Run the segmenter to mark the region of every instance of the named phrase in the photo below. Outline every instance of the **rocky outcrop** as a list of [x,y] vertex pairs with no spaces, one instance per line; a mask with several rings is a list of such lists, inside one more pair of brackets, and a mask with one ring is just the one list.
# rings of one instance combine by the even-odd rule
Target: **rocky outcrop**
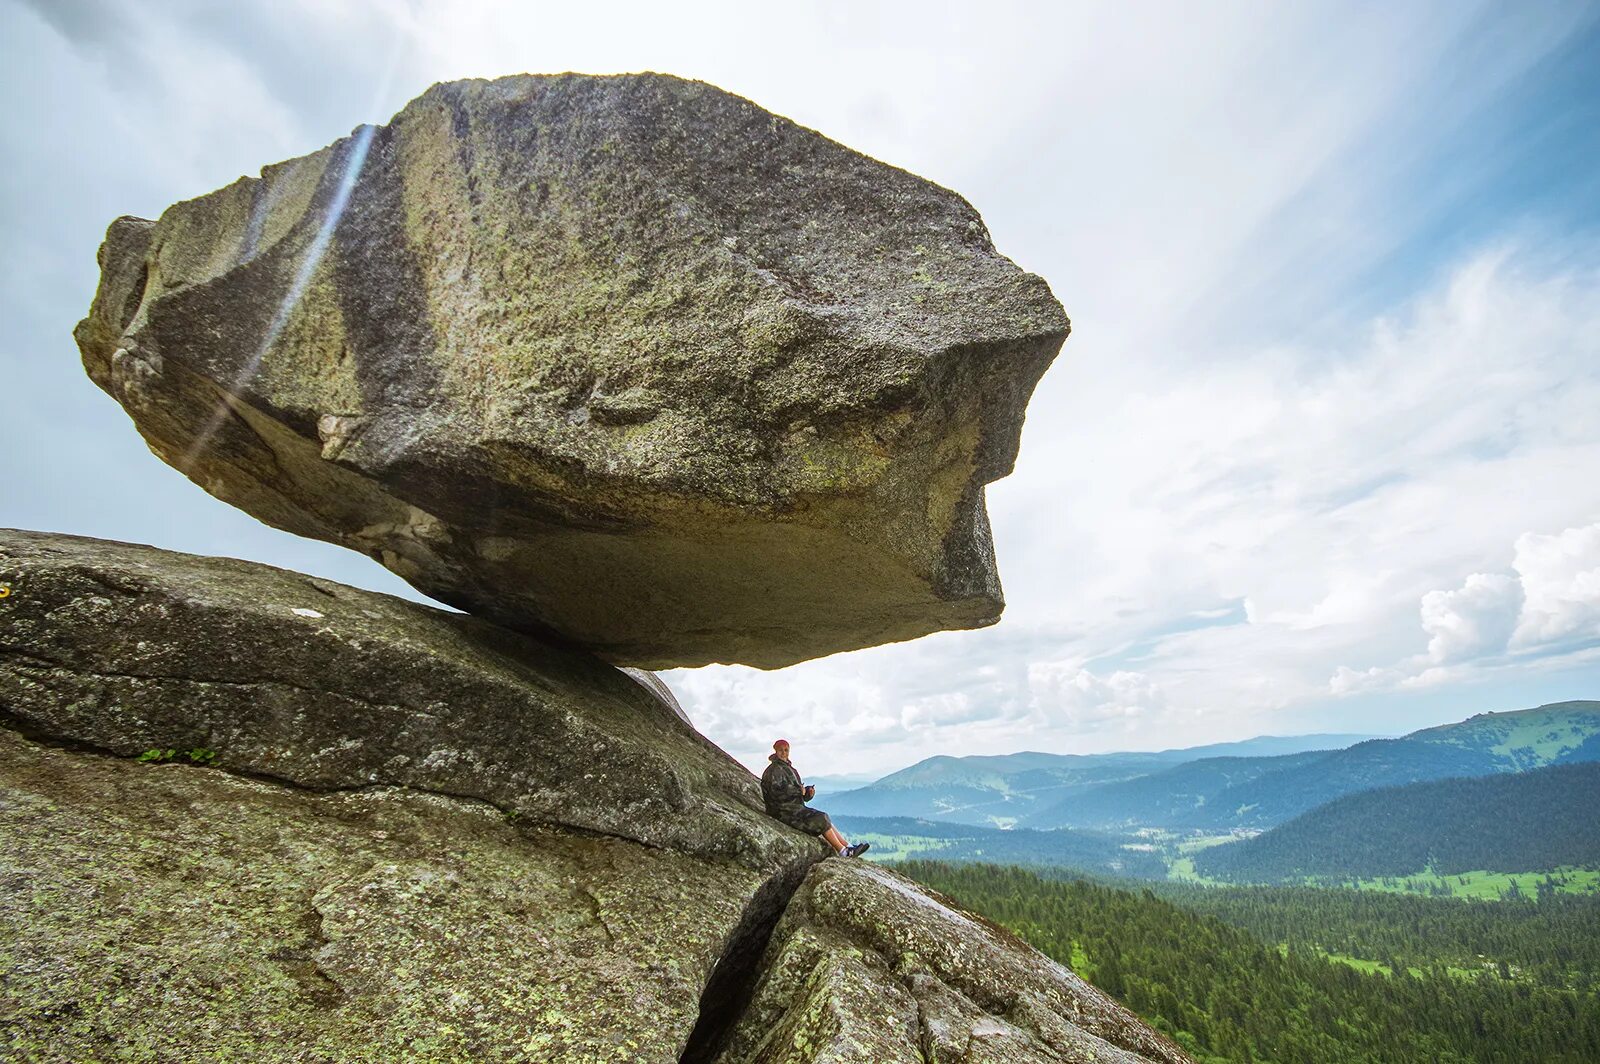
[[143,1061],[346,1062],[675,1061],[697,1018],[698,996],[759,877],[740,866],[552,826],[528,826],[483,803],[387,786],[321,793],[184,764],[152,764],[43,747],[0,728],[0,1059],[21,1062]]
[[1027,399],[1069,325],[1045,284],[996,252],[977,213],[955,193],[861,155],[711,86],[659,75],[561,76],[458,82],[432,88],[390,121],[166,211],[157,222],[120,218],[107,232],[99,293],[77,336],[89,375],[125,407],[154,452],[212,493],[278,527],[366,552],[431,596],[508,627],[563,637],[612,662],[652,668],[722,661],[776,667],[825,653],[995,622],[1003,606],[984,507],[983,486],[1011,470]]
[[760,814],[755,779],[700,736],[648,686],[592,658],[469,618],[268,567],[65,536],[0,531],[0,731],[0,1060],[461,1061],[1183,1061],[1181,1054],[1072,974],[891,872],[821,856],[819,845]]
[[485,801],[507,814],[771,871],[821,849],[765,816],[755,780],[642,684],[586,654],[560,649],[472,618],[254,563],[196,556],[77,537],[0,530],[0,579],[10,582],[0,637],[0,712],[23,733],[62,738],[125,757],[151,750],[210,751],[209,764],[322,790],[401,786]]
[[715,1057],[726,1064],[846,1064],[1043,1061],[1090,1064],[1185,1063],[1189,1060],[1175,1045],[1076,975],[1033,950],[1010,933],[948,904],[946,900],[890,871],[862,862],[830,861],[814,866],[780,918],[762,959],[750,1002]]
[[713,87],[667,76],[558,76],[438,85],[381,126],[145,220],[118,219],[101,250],[102,284],[77,337],[89,375],[124,406],[155,453],[215,494],[278,527],[362,550],[462,615],[250,563],[66,536],[0,530],[0,893],[0,1059],[46,1060],[849,1062],[1186,1062],[1179,1051],[1072,973],[892,872],[849,860],[764,815],[753,776],[699,734],[651,667],[736,661],[772,668],[825,653],[995,621],[1002,607],[982,491],[1013,464],[1026,400],[1069,328],[1048,287],[998,254],[974,210],[953,193],[844,148]]

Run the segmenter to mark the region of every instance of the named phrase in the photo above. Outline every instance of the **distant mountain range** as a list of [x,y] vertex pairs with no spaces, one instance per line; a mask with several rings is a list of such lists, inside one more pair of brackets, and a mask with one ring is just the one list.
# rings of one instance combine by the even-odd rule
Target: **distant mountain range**
[[1242,882],[1285,882],[1312,877],[1344,880],[1406,875],[1430,870],[1442,876],[1480,870],[1504,872],[1546,871],[1566,866],[1600,867],[1600,762],[1590,761],[1468,779],[1440,780],[1365,791],[1334,800],[1251,839],[1214,847],[1195,855],[1195,870],[1206,876]]
[[[1266,757],[1340,748],[1370,737],[1361,735],[1323,734],[1288,737],[1264,736],[1248,740],[1153,752],[1125,752],[1089,755],[1024,752],[1006,755],[930,758],[856,790],[828,796],[827,808],[831,813],[854,816],[908,816],[950,822],[1009,827],[1058,802],[1103,785],[1145,777],[1188,762],[1215,757]],[[1057,827],[1062,823],[1042,822],[1034,826]]]
[[1333,753],[1310,765],[1286,765],[1215,792],[1173,826],[1212,829],[1274,826],[1339,797],[1371,789],[1439,779],[1486,776],[1552,765],[1600,760],[1600,701],[1558,703],[1521,711],[1481,714],[1458,723],[1422,730],[1397,739],[1367,741]]
[[909,816],[938,821],[1043,829],[1067,827],[1120,831],[1154,828],[1215,831],[1273,827],[1325,803],[1361,791],[1448,778],[1489,776],[1551,765],[1600,761],[1600,701],[1576,701],[1505,713],[1489,713],[1392,739],[1329,735],[1273,737],[1156,753],[1057,755],[1030,752],[1001,756],[928,759],[858,790],[830,796],[824,807],[837,816]]
[[1331,752],[1323,749],[1299,753],[1260,757],[1206,757],[1140,777],[1096,787],[1085,792],[1049,804],[1020,821],[1025,826],[1044,828],[1067,825],[1111,830],[1146,827],[1231,828],[1228,810],[1212,802],[1217,796],[1241,791],[1265,775],[1288,773],[1324,762]]

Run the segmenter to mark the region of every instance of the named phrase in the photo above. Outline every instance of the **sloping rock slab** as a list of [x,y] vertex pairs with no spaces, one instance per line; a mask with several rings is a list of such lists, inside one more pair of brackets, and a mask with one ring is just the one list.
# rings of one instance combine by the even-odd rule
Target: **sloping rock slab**
[[569,1061],[1183,1061],[1182,1056],[1104,996],[1006,934],[956,912],[900,877],[857,861],[817,861],[819,845],[760,814],[754,778],[691,729],[649,680],[469,618],[259,565],[66,536],[0,531],[0,656],[0,1060]]
[[966,913],[894,872],[860,861],[826,860],[812,867],[776,926],[762,962],[763,973],[749,1005],[716,1058],[722,1064],[992,1064],[1143,1064],[1193,1064],[1179,1049],[1114,1000],[1004,930]]
[[655,668],[722,661],[774,667],[832,652],[995,622],[1002,607],[982,488],[1012,469],[1027,398],[1069,330],[1046,284],[997,253],[976,211],[955,193],[864,156],[707,84],[645,74],[529,76],[436,85],[390,121],[166,211],[158,222],[119,218],[100,251],[101,287],[76,335],[89,376],[124,406],[154,452],[212,493],[277,527],[364,551],[432,597],[519,630],[559,633],[613,662]]
[[0,1060],[33,1062],[132,1061],[370,1062],[675,1061],[695,1021],[700,987],[759,877],[745,868],[618,840],[515,825],[484,803],[385,788],[320,794],[185,764],[154,764],[40,747],[0,728]]
[[132,757],[154,750],[323,790],[401,786],[487,801],[509,815],[771,871],[821,852],[820,844],[766,817],[754,776],[699,734],[644,684],[586,654],[560,649],[473,618],[254,563],[62,535],[0,529],[0,577],[12,590],[0,603],[0,722],[30,735]]

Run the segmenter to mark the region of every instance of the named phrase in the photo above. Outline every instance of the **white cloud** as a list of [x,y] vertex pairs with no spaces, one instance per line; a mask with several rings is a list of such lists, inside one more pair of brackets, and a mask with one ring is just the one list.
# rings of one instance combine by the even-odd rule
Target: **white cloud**
[[1142,717],[1164,707],[1164,699],[1157,685],[1146,676],[1137,672],[1119,670],[1103,678],[1074,663],[1054,662],[1035,662],[1028,666],[1029,705],[1035,712],[1039,724],[1070,734],[1088,731],[1103,723]]
[[887,714],[943,692],[963,692],[960,708],[911,710],[893,751],[908,761],[922,753],[1169,745],[1278,729],[1276,714],[1329,696],[1444,688],[1473,681],[1486,657],[1505,657],[1513,631],[1524,625],[1528,664],[1554,651],[1549,639],[1588,618],[1592,544],[1585,535],[1525,536],[1527,529],[1562,528],[1600,511],[1600,423],[1569,412],[1600,407],[1600,311],[1595,274],[1498,246],[1470,257],[1436,287],[1339,348],[1283,348],[1151,378],[1138,390],[1030,427],[1018,472],[993,505],[1010,606],[1000,627],[830,658],[772,675],[749,673],[745,689],[802,691],[817,683],[842,692],[836,727],[847,728],[847,705],[868,697]]
[[1474,573],[1458,589],[1429,591],[1421,600],[1422,627],[1429,636],[1427,657],[1430,662],[1441,665],[1470,660],[1494,653],[1502,652],[1516,627],[1524,596],[1522,583],[1511,575]]
[[1332,694],[1339,696],[1390,687],[1399,682],[1405,676],[1400,670],[1391,668],[1371,667],[1361,670],[1352,669],[1348,666],[1341,665],[1335,671],[1329,682],[1329,687]]
[[1556,535],[1525,534],[1516,541],[1514,562],[1525,596],[1524,608],[1509,644],[1519,650],[1600,643],[1600,521],[1585,527],[1569,528]]
[[1391,665],[1356,669],[1342,665],[1330,677],[1329,688],[1335,696],[1398,687],[1434,687],[1471,680],[1480,674],[1532,663],[1541,668],[1591,660],[1600,654],[1600,521],[1554,534],[1526,532],[1516,538],[1510,572],[1472,573],[1457,588],[1430,590],[1420,600],[1421,627],[1429,638],[1426,651]]

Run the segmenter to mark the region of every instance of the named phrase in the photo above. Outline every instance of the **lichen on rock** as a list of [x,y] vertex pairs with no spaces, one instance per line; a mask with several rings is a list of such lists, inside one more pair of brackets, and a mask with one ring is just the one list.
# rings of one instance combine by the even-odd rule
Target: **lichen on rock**
[[365,552],[461,615],[261,565],[69,536],[0,530],[0,848],[0,1058],[48,1061],[630,1061],[739,1064],[1066,1062],[1187,1064],[1181,1052],[1072,973],[892,872],[844,859],[764,814],[754,776],[701,735],[651,668],[722,661],[773,667],[840,650],[995,622],[1003,605],[982,492],[1013,466],[1027,399],[1069,330],[1049,287],[997,253],[977,213],[955,193],[855,152],[707,84],[652,75],[513,77],[434,86],[390,121],[145,220],[118,218],[100,251],[101,287],[76,334],[88,375],[122,404],[154,452],[215,495],[280,528]]
[[0,1059],[20,1061],[326,1061],[353,1062],[674,1061],[696,1018],[696,997],[746,896],[760,880],[749,869],[619,840],[514,824],[484,803],[386,787],[322,794],[184,764],[151,764],[43,747],[0,728]]
[[0,1058],[29,1060],[666,1061],[820,1064],[829,1061],[1184,1061],[1176,1050],[1080,978],[890,872],[840,858],[761,812],[755,778],[694,731],[658,681],[478,620],[266,566],[67,536],[0,530],[0,699]]
[[131,757],[149,749],[210,750],[217,766],[326,790],[389,784],[484,800],[511,816],[773,870],[820,851],[818,844],[766,818],[751,774],[703,737],[645,684],[588,655],[461,615],[266,566],[70,536],[0,530],[0,576],[12,583],[0,635],[0,718],[27,732]]
[[895,872],[861,862],[826,861],[814,866],[791,900],[770,941],[750,1007],[729,1036],[718,1064],[830,1064],[1060,1062],[1071,1064],[1189,1064],[1189,1057],[1120,1004],[1002,929],[961,910]]

